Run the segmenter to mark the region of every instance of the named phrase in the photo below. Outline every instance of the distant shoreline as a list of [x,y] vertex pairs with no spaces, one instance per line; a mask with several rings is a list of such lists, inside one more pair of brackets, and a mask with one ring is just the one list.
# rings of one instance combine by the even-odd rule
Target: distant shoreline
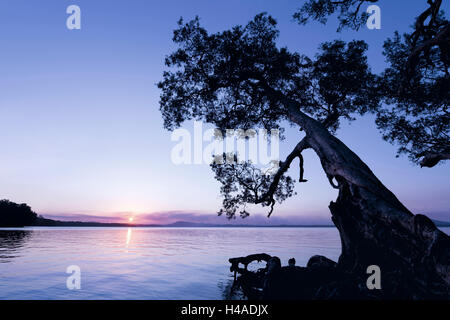
[[330,224],[288,225],[290,224],[267,225],[249,224],[235,224],[231,225],[225,224],[218,224],[194,222],[180,221],[168,224],[145,224],[123,223],[113,223],[93,222],[71,221],[64,221],[48,219],[43,217],[39,217],[34,224],[28,227],[130,227],[153,228],[185,228],[187,227],[204,228],[269,228],[304,227],[310,228],[313,227],[334,227],[334,225]]
[[60,222],[53,225],[39,225],[26,226],[29,227],[107,227],[118,228],[122,227],[145,228],[321,228],[326,227],[333,228],[336,226],[329,224],[331,225],[246,225],[242,224],[236,225],[214,224],[190,223],[179,222],[171,224],[130,224],[108,223],[82,222]]
[[[218,224],[199,223],[180,221],[169,224],[138,224],[116,223],[87,222],[75,221],[63,221],[40,218],[35,224],[23,227],[0,227],[0,229],[11,229],[37,227],[87,227],[85,228],[94,227],[119,228],[198,228],[335,228],[335,226],[331,224],[289,225],[285,224],[277,225],[252,225],[238,224],[234,225]],[[437,227],[450,227],[450,222],[446,222],[433,220]]]
[[[274,225],[242,224],[229,224],[231,225],[223,224],[199,223],[195,222],[179,221],[169,224],[141,224],[119,223],[86,222],[78,221],[64,221],[48,219],[40,217],[33,223],[35,224],[23,226],[26,227],[110,227],[115,228],[113,227],[154,228],[312,228],[335,227],[331,224],[313,224],[303,225],[295,224],[297,225],[283,224]],[[8,228],[4,227],[0,226],[0,228]],[[18,227],[10,227],[14,229]]]
[[[29,227],[91,227],[122,228],[131,228],[129,227],[138,228],[335,228],[334,224],[281,224],[273,225],[243,224],[217,224],[179,221],[169,224],[141,224],[119,223],[86,222],[78,221],[64,221],[48,219],[43,217],[38,217],[35,222],[31,225],[11,227],[4,227],[0,226],[1,229],[11,229]],[[450,227],[450,222],[448,222],[433,220],[437,227]]]

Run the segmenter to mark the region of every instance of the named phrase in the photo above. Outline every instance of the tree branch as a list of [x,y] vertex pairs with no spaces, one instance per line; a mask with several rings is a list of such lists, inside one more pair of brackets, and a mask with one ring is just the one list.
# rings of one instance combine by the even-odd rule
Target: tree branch
[[433,167],[443,160],[450,160],[450,149],[449,151],[440,153],[428,153],[422,154],[423,156],[422,160],[420,162],[420,166],[423,167],[429,167],[429,168]]
[[300,158],[301,165],[300,176],[300,182],[307,182],[303,178],[303,172],[304,174],[303,165],[303,158],[301,152],[306,149],[310,148],[309,144],[306,137],[299,142],[290,154],[289,154],[284,162],[280,162],[280,167],[274,176],[273,180],[267,192],[262,195],[259,199],[256,199],[255,204],[266,203],[271,205],[271,210],[269,213],[269,217],[272,212],[275,202],[273,197],[275,193],[281,178],[286,172],[289,168],[294,159],[298,157]]

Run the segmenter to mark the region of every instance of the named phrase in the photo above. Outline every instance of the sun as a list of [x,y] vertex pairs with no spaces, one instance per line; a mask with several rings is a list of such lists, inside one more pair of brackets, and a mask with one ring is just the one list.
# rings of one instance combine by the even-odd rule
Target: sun
[[130,223],[134,221],[134,218],[132,217],[130,217],[129,220]]

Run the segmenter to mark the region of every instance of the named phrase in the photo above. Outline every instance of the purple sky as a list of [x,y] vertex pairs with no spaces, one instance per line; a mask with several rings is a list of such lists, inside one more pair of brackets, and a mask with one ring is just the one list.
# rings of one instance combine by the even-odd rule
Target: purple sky
[[[266,11],[278,19],[280,32],[279,44],[312,57],[321,42],[339,38],[344,40],[363,39],[369,44],[369,62],[375,72],[383,70],[384,59],[381,53],[383,40],[396,30],[407,31],[415,16],[426,7],[425,1],[379,1],[382,12],[382,30],[347,31],[337,35],[334,20],[328,26],[312,23],[304,27],[293,22],[291,16],[303,1],[273,0],[188,1],[106,0],[51,0],[43,1],[3,0],[0,4],[0,36],[3,45],[0,54],[0,140],[3,148],[0,154],[0,198],[27,203],[40,214],[68,219],[124,222],[131,216],[136,217],[136,222],[149,223],[159,221],[166,223],[174,220],[217,221],[215,214],[220,207],[219,187],[208,165],[174,165],[169,156],[175,143],[170,140],[170,133],[164,130],[158,108],[159,92],[155,85],[162,77],[164,57],[173,50],[172,33],[180,16],[190,19],[198,14],[204,26],[213,33],[239,24],[245,24],[257,13]],[[337,135],[363,159],[386,186],[391,189],[412,212],[427,214],[434,219],[449,220],[450,172],[448,163],[432,169],[421,169],[411,164],[406,157],[395,158],[396,147],[383,141],[374,124],[373,117],[368,116],[349,125],[345,123]],[[306,184],[296,186],[297,195],[276,208],[270,223],[277,224],[281,217],[293,223],[330,223],[328,204],[338,195],[329,185],[316,156],[309,150],[305,156]],[[82,11],[82,30],[67,30],[65,22],[67,5],[78,4]],[[281,144],[281,158],[285,157],[301,137],[297,129],[287,128],[287,140]],[[253,208],[253,213],[265,214],[265,209]],[[192,123],[186,123],[186,128],[192,131]],[[292,175],[297,178],[297,169],[293,168]]]

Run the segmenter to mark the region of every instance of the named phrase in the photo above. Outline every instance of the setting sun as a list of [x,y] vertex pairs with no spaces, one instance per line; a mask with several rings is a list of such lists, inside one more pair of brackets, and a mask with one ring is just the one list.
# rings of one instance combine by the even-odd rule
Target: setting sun
[[130,217],[129,220],[130,223],[134,221],[134,218]]

